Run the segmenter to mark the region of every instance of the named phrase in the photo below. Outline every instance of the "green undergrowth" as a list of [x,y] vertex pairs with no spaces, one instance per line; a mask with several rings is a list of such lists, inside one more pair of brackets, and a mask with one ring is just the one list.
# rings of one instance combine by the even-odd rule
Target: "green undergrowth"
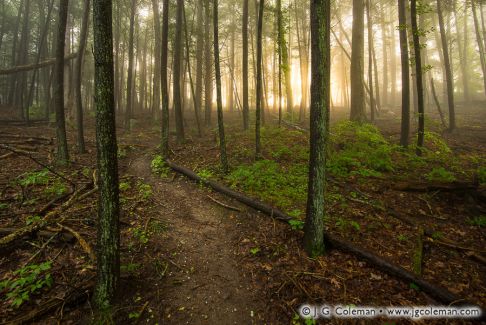
[[[440,181],[449,182],[469,175],[461,169],[461,161],[454,157],[452,151],[440,135],[432,132],[425,132],[425,145],[422,157],[417,157],[414,146],[405,149],[386,138],[377,127],[370,124],[360,124],[347,121],[339,123],[331,128],[329,136],[327,174],[335,178],[345,180],[351,177],[365,181],[370,177],[377,177],[387,179],[403,179],[418,178],[428,181]],[[239,163],[224,179],[230,186],[274,205],[288,213],[293,213],[296,219],[302,218],[307,195],[308,161],[309,157],[307,135],[300,132],[276,128],[262,128],[262,144],[264,160],[254,161],[253,145],[254,137],[251,133],[240,133],[229,137],[228,143],[236,148],[235,153]],[[486,169],[480,168],[469,174],[477,173],[480,182],[486,182]],[[297,228],[300,226],[294,223],[293,227]]]

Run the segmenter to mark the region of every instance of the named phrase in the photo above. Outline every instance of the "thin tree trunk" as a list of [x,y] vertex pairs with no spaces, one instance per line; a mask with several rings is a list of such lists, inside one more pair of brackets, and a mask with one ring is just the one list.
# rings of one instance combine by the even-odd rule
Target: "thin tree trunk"
[[211,42],[211,17],[210,0],[205,0],[205,16],[206,20],[205,27],[205,123],[206,127],[211,127],[211,115],[212,111],[213,91],[212,63]]
[[441,4],[441,0],[437,0],[437,9],[439,20],[439,25],[441,37],[443,54],[444,56],[446,76],[447,88],[447,93],[449,112],[449,131],[453,131],[456,127],[455,114],[454,89],[453,82],[453,77],[450,59],[449,58],[449,53],[447,39],[444,27],[444,21]]
[[174,47],[174,52],[173,85],[173,98],[176,128],[177,142],[182,143],[185,137],[184,132],[182,105],[181,80],[182,69],[181,64],[181,58],[183,58],[182,30],[183,20],[183,12],[184,0],[177,0],[176,19],[176,25]]
[[486,95],[486,60],[484,52],[485,50],[483,42],[481,38],[479,22],[478,21],[477,13],[476,9],[475,0],[471,0],[471,6],[473,14],[473,17],[475,29],[477,43],[479,48],[479,52],[481,67],[483,75],[484,92]]
[[407,0],[398,0],[399,24],[401,58],[402,80],[402,111],[400,144],[404,147],[408,147],[409,143],[410,129],[410,69],[408,41],[407,32],[406,3]]
[[362,122],[366,119],[364,105],[365,101],[364,94],[364,79],[363,81],[364,66],[364,0],[353,0],[353,25],[351,67],[351,115],[350,117],[352,121]]
[[257,40],[257,72],[256,79],[257,77],[256,94],[256,138],[256,147],[255,154],[256,160],[261,159],[261,141],[260,134],[261,112],[262,100],[263,86],[262,73],[263,57],[262,52],[263,24],[264,0],[260,0],[258,15]]
[[162,31],[161,40],[161,81],[162,103],[161,133],[161,154],[164,159],[168,159],[169,155],[169,100],[168,77],[168,45],[169,23],[169,0],[164,0],[163,5]]
[[78,149],[79,153],[84,153],[85,151],[84,131],[83,118],[82,93],[81,92],[82,75],[84,55],[88,34],[88,30],[90,7],[90,0],[85,0],[84,12],[80,36],[78,54],[78,58],[76,63],[75,80],[76,111],[77,131],[77,139]]
[[417,20],[417,0],[411,0],[411,20],[413,39],[414,50],[415,60],[416,79],[417,89],[418,111],[418,133],[417,146],[416,151],[418,156],[422,155],[422,149],[424,145],[425,127],[425,123],[424,104],[422,68],[421,52],[420,35]]
[[133,107],[133,84],[134,62],[134,34],[135,24],[136,6],[137,2],[136,0],[132,0],[131,4],[129,34],[128,50],[129,62],[128,69],[127,86],[126,84],[127,90],[126,106],[125,115],[125,128],[130,132],[131,126],[131,122]]
[[56,59],[55,69],[54,102],[56,117],[56,125],[57,147],[57,161],[62,164],[67,164],[69,160],[66,132],[65,121],[64,96],[64,63],[65,41],[67,18],[68,14],[69,0],[60,0],[59,7],[58,33],[57,36]]
[[372,54],[374,45],[373,42],[373,27],[371,17],[371,0],[366,0],[367,23],[368,37],[368,82],[370,89],[370,102],[371,122],[375,122],[375,103],[373,83],[373,65]]
[[218,122],[219,137],[220,153],[220,157],[222,168],[224,173],[227,173],[229,169],[227,158],[226,150],[225,133],[224,129],[222,100],[221,83],[220,59],[219,56],[219,42],[218,19],[218,0],[213,0],[213,12],[214,46],[215,79],[216,79],[217,102]]
[[154,28],[155,32],[154,34],[155,38],[154,51],[155,58],[154,59],[153,87],[153,100],[151,108],[153,118],[157,119],[160,108],[160,104],[161,88],[160,84],[161,80],[161,66],[160,62],[161,58],[161,31],[160,16],[159,9],[158,0],[152,0],[152,4],[154,15]]
[[249,126],[249,116],[248,81],[249,77],[248,66],[248,35],[249,5],[248,0],[243,0],[243,14],[242,33],[243,41],[242,39],[243,53],[242,52],[243,60],[242,74],[243,91],[242,95],[243,99],[243,124],[244,130],[248,130]]

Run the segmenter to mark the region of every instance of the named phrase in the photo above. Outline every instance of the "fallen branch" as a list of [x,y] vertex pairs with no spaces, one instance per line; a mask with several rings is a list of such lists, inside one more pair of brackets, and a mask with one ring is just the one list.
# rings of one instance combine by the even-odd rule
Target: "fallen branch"
[[[374,254],[368,251],[358,247],[342,239],[326,233],[324,236],[327,243],[332,247],[355,256],[367,262],[371,265],[388,274],[408,282],[412,282],[419,286],[423,291],[438,301],[446,305],[471,305],[466,300],[460,299],[455,295],[446,289],[442,288],[430,283],[421,277],[415,275],[401,267],[393,264]],[[288,221],[294,219],[280,211],[259,201],[250,198],[243,194],[231,190],[224,186],[212,181],[202,179],[192,171],[168,161],[167,163],[173,170],[182,174],[193,180],[204,184],[219,192],[227,195],[255,209],[282,221]]]
[[77,232],[71,228],[67,226],[57,223],[57,224],[60,228],[65,230],[72,234],[78,241],[80,245],[83,249],[88,255],[90,257],[91,261],[95,262],[96,260],[96,256],[93,251],[91,247],[85,239]]
[[412,268],[415,274],[419,276],[423,275],[422,274],[423,252],[423,243],[424,231],[423,227],[419,227],[417,237],[417,244],[413,255],[413,259]]
[[463,182],[456,181],[452,182],[434,182],[430,183],[414,182],[404,182],[395,184],[392,189],[400,191],[413,192],[424,192],[443,191],[448,192],[474,190],[478,190],[478,184],[474,184],[470,182]]
[[[53,236],[57,236],[57,240],[64,242],[71,242],[75,239],[74,238],[73,236],[64,232],[60,232],[46,231],[42,230],[44,231],[37,231],[36,236],[41,238],[48,239],[52,237]],[[0,228],[0,236],[4,237],[8,235],[12,234],[19,230],[18,228]],[[28,236],[23,237],[26,238],[30,236]]]
[[230,210],[237,211],[237,212],[241,212],[242,210],[236,207],[230,206],[223,203],[208,195],[206,196],[212,201],[221,206]]
[[55,209],[49,212],[42,220],[35,221],[31,224],[23,228],[18,229],[14,232],[0,239],[0,249],[4,249],[13,243],[13,242],[26,236],[30,236],[35,233],[39,231],[50,223],[57,222],[62,222],[67,216],[60,218],[58,217],[68,210],[75,203],[83,199],[97,190],[96,188],[82,195],[80,194],[84,189],[84,188],[73,193],[68,201],[63,204]]
[[226,195],[240,202],[252,207],[257,210],[271,215],[276,219],[284,221],[289,221],[294,219],[281,211],[266,204],[260,201],[249,197],[241,193],[235,191],[225,186],[213,181],[201,178],[197,174],[190,170],[184,167],[179,166],[167,160],[167,165],[175,171],[186,176],[187,177],[192,180],[203,184],[211,188],[216,191]]
[[[36,64],[31,64],[13,67],[12,68],[0,70],[0,75],[6,75],[18,73],[28,71],[34,70],[45,67],[54,65],[56,62],[56,58],[51,58]],[[68,61],[73,59],[77,57],[77,53],[73,53],[64,57],[64,60]]]

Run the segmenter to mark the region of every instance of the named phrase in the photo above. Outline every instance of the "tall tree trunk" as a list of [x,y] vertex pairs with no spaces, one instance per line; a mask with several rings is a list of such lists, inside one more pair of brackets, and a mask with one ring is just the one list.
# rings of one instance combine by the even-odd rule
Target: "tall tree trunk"
[[202,0],[196,2],[197,19],[196,26],[197,24],[196,33],[197,40],[196,43],[196,79],[195,98],[194,98],[198,112],[198,115],[201,116],[202,109],[203,89],[203,65],[204,57],[203,59],[204,41],[204,25],[203,4]]
[[205,27],[205,123],[206,127],[211,127],[211,115],[212,111],[213,91],[212,63],[211,42],[211,17],[210,0],[205,0],[205,16],[206,20]]
[[[42,29],[41,35],[40,37],[38,51],[35,64],[39,64],[41,57],[44,52],[44,49],[46,41],[50,22],[54,0],[50,0],[47,15],[46,20]],[[30,86],[25,107],[25,114],[27,125],[29,125],[30,121],[30,106],[33,99],[35,86],[36,84],[36,80],[38,69],[34,69],[32,75]]]
[[350,120],[355,121],[362,122],[366,119],[364,105],[365,101],[364,94],[364,82],[363,78],[364,70],[364,0],[353,0],[353,17],[352,40],[351,78],[351,113]]
[[164,0],[163,5],[162,31],[161,42],[161,81],[162,103],[161,133],[161,154],[164,159],[168,159],[169,153],[169,104],[168,69],[168,45],[169,23],[169,0]]
[[310,150],[307,212],[304,229],[304,248],[311,257],[315,257],[324,253],[324,225],[325,207],[324,200],[326,189],[326,177],[325,173],[327,145],[329,130],[330,78],[331,53],[330,48],[330,23],[331,19],[330,0],[311,0],[311,35],[312,68],[310,126]]
[[370,92],[369,94],[370,98],[370,102],[371,122],[375,122],[375,103],[373,83],[373,56],[372,56],[374,44],[373,43],[373,25],[371,17],[371,0],[366,0],[367,23],[368,37],[368,83],[370,88]]
[[[12,66],[20,65],[17,59],[18,46],[17,44],[18,42],[19,30],[21,23],[21,21],[24,5],[25,0],[21,0],[18,11],[15,25],[14,25],[12,45],[11,52],[11,62]],[[9,105],[13,105],[15,98],[17,85],[17,81],[18,77],[17,74],[12,74],[10,78],[9,85],[10,87],[7,102]]]
[[289,54],[289,50],[287,46],[287,42],[285,38],[285,30],[283,22],[284,21],[282,9],[281,4],[281,0],[277,0],[278,29],[279,51],[281,59],[281,68],[283,72],[285,80],[286,91],[287,103],[287,113],[292,113],[293,107],[293,95],[291,81],[291,70]]
[[406,4],[406,0],[398,0],[399,26],[401,58],[402,82],[402,111],[400,144],[404,147],[408,147],[409,143],[410,127],[410,70],[409,53],[407,31]]
[[154,62],[153,85],[153,100],[151,108],[153,118],[157,119],[160,108],[160,104],[161,88],[160,84],[161,80],[161,66],[160,62],[161,58],[161,31],[160,16],[159,9],[158,0],[152,0],[152,3],[154,15],[154,27],[155,33],[154,56],[155,54]]
[[383,107],[387,107],[388,103],[388,82],[389,84],[388,75],[388,53],[387,44],[388,40],[387,29],[385,18],[385,7],[383,1],[380,6],[381,24],[383,44],[383,79],[382,94],[381,98]]
[[449,112],[449,131],[453,131],[456,128],[455,115],[454,88],[453,83],[453,77],[450,59],[449,58],[449,54],[448,43],[445,31],[443,14],[441,4],[441,0],[437,0],[437,8],[442,45],[442,49],[444,57],[445,65],[446,76],[447,88],[447,93]]
[[415,69],[418,107],[418,133],[417,146],[416,151],[418,156],[422,155],[422,150],[424,145],[425,127],[425,122],[423,84],[423,78],[421,54],[420,32],[419,31],[417,19],[417,0],[411,0],[411,20],[413,39],[415,62]]
[[[463,49],[466,44],[467,40],[467,27],[464,35],[461,35],[459,21],[457,13],[457,0],[453,0],[453,10],[456,33],[457,46],[458,50],[459,62],[461,73],[462,85],[463,95],[463,99],[466,103],[470,102],[470,98],[469,83],[467,69],[467,60],[465,56],[466,53],[463,52]],[[464,17],[467,17],[467,6],[464,6]],[[467,19],[465,19],[465,25],[467,25]],[[464,46],[463,41],[462,37],[464,37]]]
[[263,59],[262,39],[263,37],[263,22],[264,4],[264,0],[260,0],[258,14],[257,41],[257,66],[256,83],[257,81],[256,90],[256,138],[256,147],[255,154],[256,160],[261,159],[261,140],[260,136],[261,118],[261,112],[263,89],[262,71]]
[[242,66],[242,72],[243,94],[242,93],[243,101],[243,124],[244,130],[248,130],[249,126],[249,98],[248,81],[249,77],[248,66],[248,32],[249,10],[249,0],[243,0],[243,11],[242,34],[242,45],[243,49],[242,56],[243,61]]
[[185,41],[186,55],[187,69],[189,77],[191,92],[193,99],[196,123],[199,137],[202,137],[202,133],[200,120],[199,109],[198,110],[196,95],[192,75],[190,61],[189,35],[188,31],[186,15],[185,8],[183,7],[184,24],[185,32]]
[[215,79],[216,81],[217,103],[218,121],[219,138],[220,152],[220,157],[222,168],[224,173],[227,173],[229,169],[227,158],[224,126],[223,113],[222,97],[221,84],[221,73],[220,68],[219,47],[218,14],[218,0],[213,0],[213,12],[214,46]]
[[137,0],[132,0],[131,4],[129,34],[128,52],[129,59],[127,83],[127,92],[126,105],[124,125],[129,132],[131,128],[131,121],[133,109],[133,84],[134,62],[134,38],[135,20]]
[[174,47],[174,52],[173,85],[173,99],[174,105],[175,121],[177,141],[181,144],[183,142],[185,137],[184,132],[182,105],[181,80],[182,73],[181,60],[183,57],[182,30],[183,20],[183,12],[184,0],[177,0],[176,19],[176,25]]
[[75,79],[76,112],[77,130],[77,139],[78,149],[79,153],[84,153],[85,151],[84,131],[83,120],[83,115],[82,96],[81,91],[82,75],[84,55],[88,34],[88,27],[90,8],[90,0],[85,0],[85,3],[83,17],[79,43],[78,56],[76,64]]
[[67,18],[68,14],[69,0],[60,0],[59,7],[59,12],[58,29],[56,49],[55,79],[54,92],[54,103],[56,115],[56,125],[57,147],[57,161],[62,164],[67,164],[69,160],[66,132],[65,121],[64,96],[64,63],[65,41]]
[[[21,36],[20,47],[18,53],[18,61],[20,65],[24,65],[28,63],[28,58],[30,38],[30,18],[31,0],[25,0],[25,6],[23,16],[22,31]],[[25,93],[27,86],[27,72],[21,72],[19,75],[20,79],[18,84],[17,82],[16,96],[14,98],[14,103],[20,110],[22,118],[26,118],[24,107],[28,105],[26,102]]]
[[471,0],[471,6],[473,14],[473,18],[474,22],[476,38],[479,50],[479,52],[481,67],[483,75],[484,92],[486,96],[486,60],[484,52],[485,50],[483,42],[481,38],[479,22],[478,21],[477,13],[476,9],[475,0]]
[[97,281],[94,298],[94,303],[98,310],[108,313],[116,297],[119,282],[120,268],[120,239],[119,216],[119,196],[117,150],[117,144],[115,118],[113,45],[112,30],[112,0],[94,0],[93,7],[93,18],[95,70],[96,137],[97,149],[97,165],[99,173],[98,183],[99,191],[97,258]]

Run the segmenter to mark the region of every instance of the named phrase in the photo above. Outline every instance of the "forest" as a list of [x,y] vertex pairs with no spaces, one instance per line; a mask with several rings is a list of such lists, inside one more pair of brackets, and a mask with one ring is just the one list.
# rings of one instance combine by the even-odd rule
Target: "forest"
[[0,324],[478,324],[486,321],[486,114],[486,0],[476,0],[0,0]]

